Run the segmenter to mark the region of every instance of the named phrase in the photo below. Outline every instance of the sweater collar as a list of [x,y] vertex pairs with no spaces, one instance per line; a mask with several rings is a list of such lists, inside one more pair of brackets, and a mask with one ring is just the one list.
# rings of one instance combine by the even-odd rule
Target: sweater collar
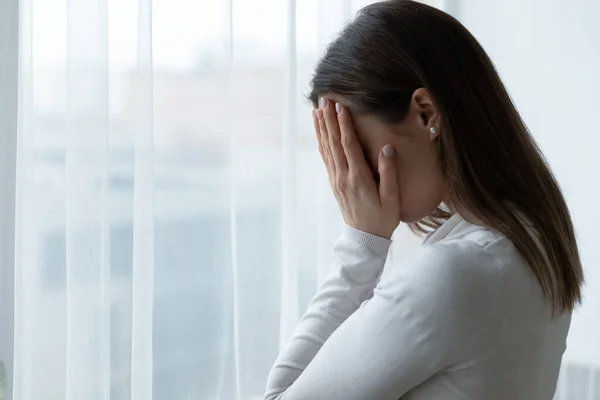
[[445,222],[439,228],[427,235],[423,241],[423,244],[427,243],[432,244],[436,243],[444,239],[453,233],[467,229],[470,224],[465,221],[459,214],[454,214]]

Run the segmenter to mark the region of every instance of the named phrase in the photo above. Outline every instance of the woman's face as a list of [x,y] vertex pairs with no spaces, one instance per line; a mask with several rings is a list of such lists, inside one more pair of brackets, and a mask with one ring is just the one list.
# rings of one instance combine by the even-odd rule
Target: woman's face
[[[445,184],[438,160],[437,145],[436,141],[440,130],[439,116],[436,111],[428,108],[426,101],[420,105],[416,91],[407,115],[400,123],[393,125],[387,124],[374,115],[359,115],[355,113],[352,116],[357,137],[362,147],[366,160],[377,179],[378,157],[381,150],[386,144],[392,144],[397,152],[397,161],[398,179],[400,190],[399,201],[401,205],[401,221],[408,223],[416,222],[430,214],[445,198]],[[327,97],[346,106],[352,111],[352,107],[346,103],[342,97],[334,95],[327,95]],[[432,126],[437,130],[432,134],[430,130]]]

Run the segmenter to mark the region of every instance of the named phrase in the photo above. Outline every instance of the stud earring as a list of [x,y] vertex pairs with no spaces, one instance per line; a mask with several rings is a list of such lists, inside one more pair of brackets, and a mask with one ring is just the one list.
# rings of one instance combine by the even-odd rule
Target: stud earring
[[431,127],[430,129],[430,133],[433,135],[437,134],[435,133],[437,132],[435,127]]

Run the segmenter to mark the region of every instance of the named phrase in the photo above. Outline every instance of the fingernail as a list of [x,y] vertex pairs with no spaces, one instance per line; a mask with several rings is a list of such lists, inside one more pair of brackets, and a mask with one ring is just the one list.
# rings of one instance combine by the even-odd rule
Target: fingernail
[[316,109],[315,111],[318,119],[321,120],[323,117],[323,113],[321,109]]
[[384,156],[388,157],[392,157],[394,154],[394,149],[392,145],[388,144],[384,146],[383,150]]
[[327,108],[326,107],[327,103],[327,99],[323,97],[320,97],[319,101],[319,105],[321,109]]
[[341,112],[342,108],[340,104],[338,103],[336,103],[335,108],[336,108],[336,112],[339,114]]

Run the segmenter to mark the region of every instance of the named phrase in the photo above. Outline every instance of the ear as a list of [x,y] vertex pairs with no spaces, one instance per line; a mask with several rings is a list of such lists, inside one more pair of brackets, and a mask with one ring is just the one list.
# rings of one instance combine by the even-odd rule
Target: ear
[[441,122],[440,115],[434,102],[432,97],[426,88],[419,88],[413,93],[410,106],[411,112],[416,118],[417,125],[430,140],[434,141],[439,137],[441,129]]

